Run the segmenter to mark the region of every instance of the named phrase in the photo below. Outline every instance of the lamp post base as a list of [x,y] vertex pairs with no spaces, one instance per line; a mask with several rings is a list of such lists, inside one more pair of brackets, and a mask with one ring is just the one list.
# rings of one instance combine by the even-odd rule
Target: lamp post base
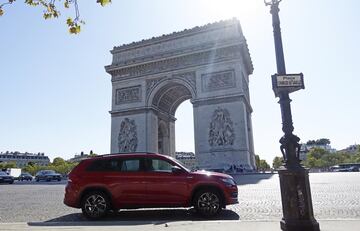
[[288,222],[290,221],[285,222],[283,219],[282,221],[280,221],[281,230],[286,231],[320,231],[319,223],[316,221],[298,221]]
[[283,167],[278,171],[280,180],[281,193],[283,210],[283,218],[280,223],[282,231],[320,231],[319,224],[314,217],[313,212],[311,197],[309,178],[308,174],[308,170],[304,168],[300,165],[291,168],[287,167]]

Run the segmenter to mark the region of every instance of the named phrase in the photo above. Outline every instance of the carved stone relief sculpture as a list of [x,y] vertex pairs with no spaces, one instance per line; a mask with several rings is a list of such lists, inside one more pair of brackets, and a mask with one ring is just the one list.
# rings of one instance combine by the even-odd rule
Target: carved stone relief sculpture
[[235,137],[233,126],[233,123],[230,117],[228,110],[220,108],[217,108],[214,112],[212,118],[212,120],[210,124],[209,135],[209,142],[210,146],[215,147],[233,145]]
[[120,129],[120,130],[118,138],[118,142],[119,152],[135,152],[137,147],[138,141],[135,121],[128,118],[126,118],[121,122]]
[[116,105],[121,104],[135,102],[140,101],[141,99],[141,87],[139,86],[134,86],[136,87],[132,87],[117,89],[116,92],[116,102],[114,103],[118,104]]
[[217,72],[213,73],[205,74],[202,75],[202,86],[204,91],[209,91],[218,90],[237,87],[236,86],[234,70],[228,70],[230,71]]

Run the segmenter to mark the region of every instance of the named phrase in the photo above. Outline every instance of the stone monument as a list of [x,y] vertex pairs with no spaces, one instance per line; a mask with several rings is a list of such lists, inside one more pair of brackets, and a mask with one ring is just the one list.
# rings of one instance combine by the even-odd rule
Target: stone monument
[[202,169],[224,169],[235,168],[251,170],[255,168],[251,115],[252,111],[249,94],[249,75],[253,73],[253,68],[248,48],[238,20],[232,19],[165,35],[112,48],[111,52],[113,57],[111,65],[104,67],[111,76],[112,86],[111,134],[111,153],[144,152],[152,152],[175,156],[175,111],[181,103],[189,99],[193,105],[194,123],[195,151],[198,167]]

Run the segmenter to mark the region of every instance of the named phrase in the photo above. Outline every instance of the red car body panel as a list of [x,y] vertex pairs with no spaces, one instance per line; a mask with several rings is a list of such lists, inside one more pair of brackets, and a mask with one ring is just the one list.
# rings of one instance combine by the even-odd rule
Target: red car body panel
[[[112,207],[116,209],[127,208],[168,207],[192,207],[192,199],[196,190],[202,187],[211,187],[221,192],[223,199],[223,206],[238,203],[237,195],[238,191],[237,187],[231,176],[225,174],[212,172],[202,171],[191,172],[186,169],[180,164],[169,157],[157,154],[143,154],[127,154],[107,155],[91,158],[83,161],[71,171],[65,191],[64,203],[70,207],[81,208],[81,198],[87,190],[103,190],[111,197]],[[124,159],[128,158],[155,159],[163,160],[174,166],[176,166],[182,171],[174,172],[155,172],[144,170],[133,172],[105,171],[87,171],[87,169],[94,161],[102,159],[115,159],[117,158]],[[228,184],[224,183],[223,179],[228,179],[232,180],[233,184]]]

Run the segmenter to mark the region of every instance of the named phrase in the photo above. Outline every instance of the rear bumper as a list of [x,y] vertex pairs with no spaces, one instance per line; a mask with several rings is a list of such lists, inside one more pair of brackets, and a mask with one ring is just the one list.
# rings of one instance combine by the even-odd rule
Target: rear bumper
[[79,208],[81,207],[79,201],[79,195],[78,190],[73,189],[73,187],[68,183],[65,189],[65,193],[63,203],[68,206],[71,207],[75,208]]

